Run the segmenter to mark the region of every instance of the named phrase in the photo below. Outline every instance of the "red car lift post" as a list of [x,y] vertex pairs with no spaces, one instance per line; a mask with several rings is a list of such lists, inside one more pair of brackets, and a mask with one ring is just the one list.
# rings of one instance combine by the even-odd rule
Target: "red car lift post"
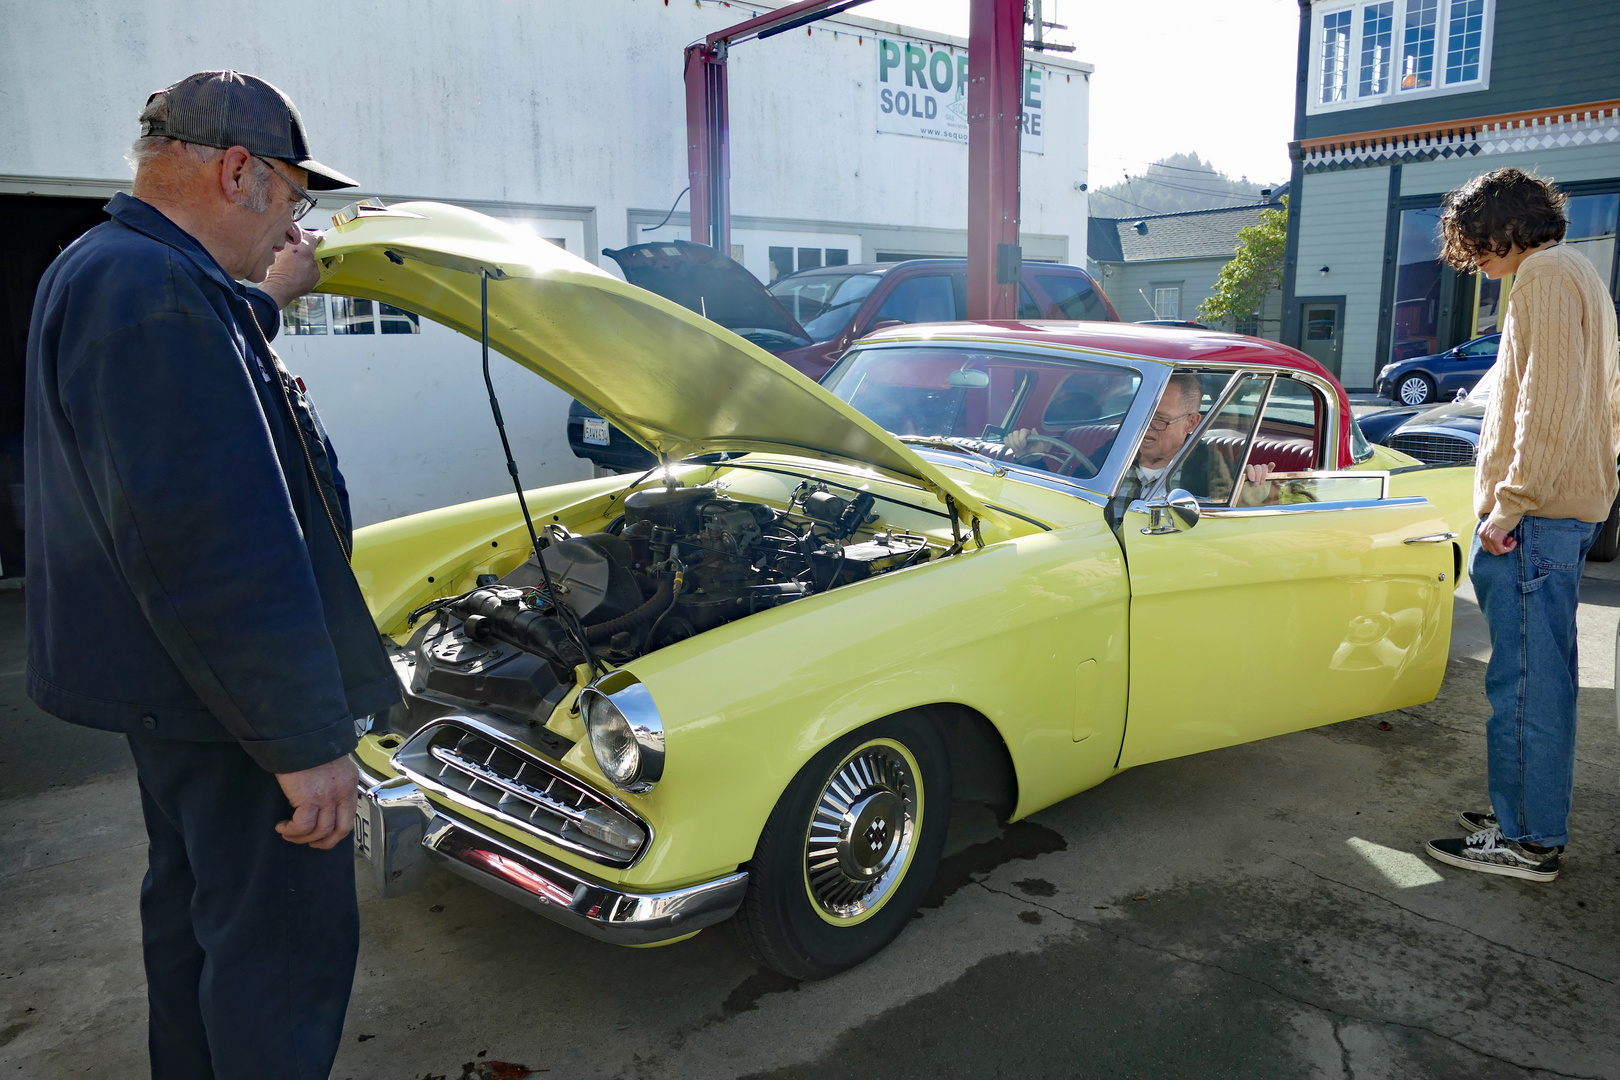
[[1018,311],[1017,292],[1021,274],[1019,239],[1020,137],[1022,119],[1024,0],[971,0],[968,102],[969,130],[967,319],[1013,319]]
[[726,60],[730,46],[751,40],[768,38],[855,7],[868,0],[804,0],[710,34],[704,39],[686,48],[684,71],[686,93],[691,239],[730,254],[729,153],[729,120]]
[[[1024,0],[971,0],[968,106],[969,131],[968,319],[1013,318],[1017,310],[1017,286],[1020,279],[1019,218],[1019,136],[1021,130]],[[726,60],[730,45],[770,37],[855,7],[866,0],[804,0],[713,33],[684,50],[692,240],[730,254],[729,126]]]

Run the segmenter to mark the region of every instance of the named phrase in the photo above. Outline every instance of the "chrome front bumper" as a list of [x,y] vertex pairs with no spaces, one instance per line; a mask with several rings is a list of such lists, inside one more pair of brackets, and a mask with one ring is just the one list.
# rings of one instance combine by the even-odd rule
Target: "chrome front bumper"
[[656,893],[622,891],[502,838],[432,804],[418,785],[404,776],[379,781],[362,769],[357,801],[357,829],[363,833],[378,893],[386,899],[414,889],[434,862],[488,890],[523,905],[556,922],[597,939],[621,945],[657,944],[726,920],[739,908],[746,886],[747,872],[739,872],[686,888]]

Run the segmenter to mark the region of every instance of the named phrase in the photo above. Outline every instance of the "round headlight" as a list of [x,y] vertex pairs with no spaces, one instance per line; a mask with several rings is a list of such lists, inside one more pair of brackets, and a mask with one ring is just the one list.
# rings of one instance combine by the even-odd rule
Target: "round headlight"
[[615,706],[604,697],[593,696],[586,709],[587,728],[593,754],[607,778],[619,788],[628,788],[634,781],[640,765],[640,751],[628,722]]
[[661,719],[645,686],[627,671],[614,671],[586,687],[581,696],[587,731],[594,757],[608,780],[622,790],[639,793],[651,790],[661,777],[664,764],[664,733]]

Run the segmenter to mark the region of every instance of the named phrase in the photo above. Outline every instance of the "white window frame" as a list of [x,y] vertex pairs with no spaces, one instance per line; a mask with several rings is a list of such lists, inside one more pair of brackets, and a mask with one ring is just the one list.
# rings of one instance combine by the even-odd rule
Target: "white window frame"
[[1153,283],[1154,299],[1153,307],[1157,318],[1163,320],[1179,320],[1183,318],[1180,312],[1182,289],[1182,283],[1177,282],[1169,283]]
[[[1453,5],[1464,0],[1437,0],[1432,85],[1402,89],[1402,63],[1408,0],[1394,0],[1394,18],[1388,87],[1383,93],[1360,95],[1365,8],[1379,0],[1343,0],[1313,5],[1308,81],[1307,114],[1312,115],[1483,90],[1489,88],[1495,21],[1496,0],[1484,0],[1478,78],[1448,85],[1445,78],[1450,42],[1450,22]],[[1352,16],[1346,59],[1351,66],[1345,75],[1345,100],[1322,103],[1324,19],[1348,11]]]

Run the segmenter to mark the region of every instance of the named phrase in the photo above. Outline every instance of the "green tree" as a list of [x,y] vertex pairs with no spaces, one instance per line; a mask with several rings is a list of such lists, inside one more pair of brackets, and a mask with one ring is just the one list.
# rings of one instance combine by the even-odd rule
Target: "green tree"
[[1199,306],[1197,316],[1200,322],[1234,325],[1253,320],[1270,292],[1282,286],[1287,224],[1287,198],[1283,197],[1282,208],[1262,210],[1257,224],[1238,230],[1236,254],[1222,269],[1214,285],[1214,293]]

